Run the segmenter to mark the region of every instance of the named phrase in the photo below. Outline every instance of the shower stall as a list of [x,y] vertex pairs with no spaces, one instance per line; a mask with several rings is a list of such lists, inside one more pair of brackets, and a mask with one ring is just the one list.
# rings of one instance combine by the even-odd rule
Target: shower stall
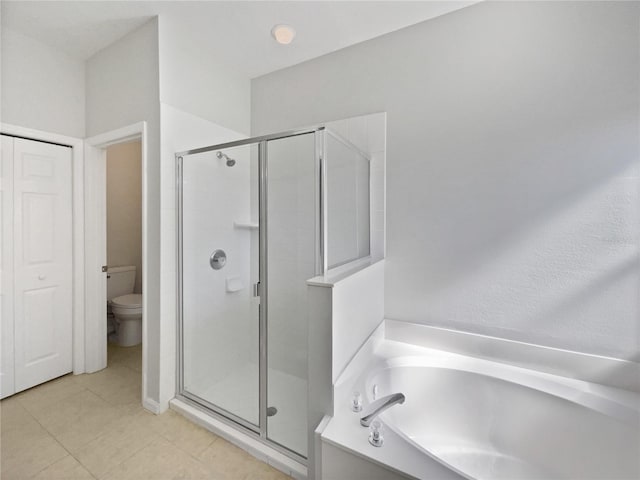
[[206,147],[176,154],[178,178],[178,397],[263,441],[282,453],[304,463],[307,456],[307,280],[326,273],[329,269],[370,255],[370,226],[369,157],[348,141],[322,126]]

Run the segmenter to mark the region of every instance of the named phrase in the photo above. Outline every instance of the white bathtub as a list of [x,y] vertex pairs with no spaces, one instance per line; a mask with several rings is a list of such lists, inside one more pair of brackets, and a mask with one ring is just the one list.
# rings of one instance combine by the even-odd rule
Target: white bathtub
[[[326,430],[328,441],[408,476],[420,478],[443,478],[430,467],[428,461],[445,466],[453,475],[473,479],[572,479],[640,479],[640,394],[634,392],[488,360],[378,338],[360,352],[344,373],[336,386],[335,422],[342,424]],[[385,445],[379,449],[365,444],[366,429],[357,427],[358,415],[348,411],[348,400],[353,390],[364,391],[365,404],[373,400],[374,384],[379,397],[401,391],[406,397],[405,404],[393,406],[380,416],[387,432]]]
[[383,423],[402,437],[414,448],[419,449],[465,477],[481,479],[640,479],[640,451],[637,395],[592,385],[586,383],[492,362],[460,356],[399,357],[386,360],[367,375],[366,390],[372,402],[373,385],[377,385],[378,397],[399,391],[406,395],[405,404],[392,407],[380,416]]

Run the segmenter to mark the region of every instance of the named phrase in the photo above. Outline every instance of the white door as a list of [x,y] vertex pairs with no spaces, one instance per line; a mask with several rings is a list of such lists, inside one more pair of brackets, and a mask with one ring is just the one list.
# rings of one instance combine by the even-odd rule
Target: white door
[[0,361],[0,399],[15,393],[14,374],[14,360],[13,283],[13,148],[14,144],[13,137],[2,135],[1,140],[0,169],[0,214],[3,219],[0,223],[2,230],[0,237],[0,268],[1,272],[0,283],[1,322],[0,341],[1,356]]
[[106,149],[92,146],[90,141],[85,141],[84,151],[85,161],[85,237],[91,239],[90,243],[85,243],[85,335],[87,342],[93,346],[85,352],[85,369],[87,373],[92,373],[107,367],[107,292],[106,273],[102,273],[102,267],[107,265],[106,230]]
[[15,391],[20,391],[72,371],[72,199],[71,148],[41,142],[15,138],[13,159],[14,219],[14,324]]

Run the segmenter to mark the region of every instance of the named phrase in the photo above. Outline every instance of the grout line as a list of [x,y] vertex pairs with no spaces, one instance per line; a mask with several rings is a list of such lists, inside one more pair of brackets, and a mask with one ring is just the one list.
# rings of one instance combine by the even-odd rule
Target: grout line
[[[187,455],[208,471],[211,471],[211,467],[203,461],[200,457],[185,449],[182,446],[166,437],[162,432],[156,432],[157,436],[167,442],[171,445]],[[208,432],[206,429],[202,429],[206,432],[214,437],[210,443],[199,453],[202,454],[216,442],[221,438],[211,432]]]
[[[74,456],[78,462],[84,466],[87,471],[96,479],[105,477],[117,467],[124,463],[157,440],[157,438],[153,438],[152,440],[136,449],[135,448],[124,458],[118,463],[110,466],[103,474],[101,477],[96,477],[82,461]],[[128,404],[115,404],[108,400],[98,393],[93,390],[89,387],[86,387],[86,389],[96,395],[110,406],[116,408],[124,407],[128,405],[135,404],[142,409],[141,399],[139,402],[132,402]],[[107,425],[105,431],[90,442],[95,441],[114,431],[113,422]],[[125,362],[116,362],[111,365],[112,368],[116,364],[120,364],[123,366],[128,368]],[[159,437],[158,433],[149,428],[151,430],[155,437]],[[104,370],[110,369],[109,364]]]
[[[76,458],[61,444],[60,444],[68,453],[67,455],[55,461],[33,475],[29,478],[34,478],[48,468],[61,461],[68,457],[70,457],[77,461],[84,469],[94,480],[98,480],[89,469],[85,466]],[[55,437],[53,438],[57,441],[58,441]]]
[[[63,460],[68,456],[73,459],[86,470],[90,477],[96,480],[98,479],[85,464],[64,445],[52,431],[45,426],[27,406],[21,400],[18,395],[15,400],[31,419],[42,429],[44,433],[55,441],[62,449],[66,454],[50,463],[32,475],[31,478],[35,477],[48,468],[57,463]],[[64,401],[69,397],[80,395],[85,392],[89,392],[95,395],[103,401],[110,407],[114,408],[123,407],[131,404],[123,404],[121,405],[112,403],[88,386],[80,384],[81,389],[59,399],[56,403]],[[106,475],[119,465],[126,461],[159,438],[164,438],[159,432],[152,430],[156,438],[134,451],[120,462],[103,474]],[[113,431],[113,421],[105,425],[105,430],[96,437],[90,441],[90,443],[101,438]],[[141,373],[129,367],[126,362],[113,362],[113,364],[120,364],[131,371],[141,375]],[[131,402],[142,408],[141,402]],[[216,439],[214,439],[205,449],[209,447]],[[37,390],[38,386],[32,389]],[[109,368],[108,364],[105,370]]]
[[[214,436],[214,440],[200,453],[202,454],[215,443],[221,440],[240,450],[245,454],[249,455],[251,459],[273,469],[289,478],[289,477],[293,478],[291,475],[283,472],[268,462],[268,458],[263,459],[258,457],[221,436],[216,434],[197,424],[187,417],[177,413],[175,414],[177,415],[213,436]],[[179,445],[172,441],[167,439],[171,444],[190,455],[206,467],[208,468],[208,464],[203,461],[200,457],[192,454],[184,449]],[[256,472],[247,472],[241,479],[245,479],[252,475],[255,475]],[[217,463],[212,465],[215,470]],[[220,459],[221,462],[224,462],[224,459]]]
[[[186,421],[189,426],[193,426],[197,427],[197,430],[201,430],[205,433],[213,437],[212,439],[200,453],[201,454],[203,453],[216,442],[221,438],[221,437],[210,431],[200,426],[179,414],[169,409],[168,412],[172,412],[179,420],[177,421]],[[178,444],[165,436],[164,432],[156,432],[157,434],[182,451],[188,454],[194,458],[200,461],[199,457],[188,451]]]
[[[67,375],[54,379],[48,382],[43,383],[21,392],[17,393],[15,397],[14,397],[19,404],[31,415],[35,418],[35,416],[21,398],[25,396],[30,392],[39,392],[39,388],[46,385],[50,385],[50,382],[55,382],[62,378],[66,377]],[[68,394],[58,399],[57,399],[56,403],[65,400],[70,397],[74,396],[78,394],[78,392],[72,392]],[[80,390],[84,390],[87,388],[79,384],[77,385],[82,389]]]
[[[196,454],[183,448],[177,441],[170,440],[162,431],[158,430],[151,425],[147,427],[153,435],[149,442],[142,445],[137,449],[127,451],[128,455],[116,464],[112,465],[98,477],[73,453],[60,441],[56,435],[51,431],[17,398],[17,402],[34,422],[41,427],[45,435],[50,437],[61,447],[65,454],[47,465],[33,475],[37,475],[53,465],[64,460],[69,456],[74,460],[95,480],[106,477],[121,465],[149,446],[162,439],[186,454],[207,470],[215,471],[218,461],[211,463],[205,462],[200,456],[222,437],[194,424],[187,419],[183,419],[187,424],[196,426],[196,431],[200,430],[210,437],[210,441]],[[79,384],[80,390],[69,395],[77,396],[89,392],[104,401],[109,407],[116,408],[134,404],[141,408],[140,404],[136,401],[129,404],[120,405],[112,403],[88,386]],[[97,441],[114,431],[113,422],[109,422],[99,434],[87,443]],[[136,373],[140,374],[123,362],[113,362],[107,369],[117,364],[123,366]],[[256,458],[264,467],[275,468],[266,461]],[[246,478],[255,472],[248,472],[242,478]],[[177,424],[173,431],[179,430],[182,426]],[[220,457],[219,462],[224,463],[225,459]],[[58,401],[67,400],[67,396]],[[85,447],[80,447],[79,452]],[[181,415],[175,414],[182,419]]]
[[[59,444],[62,449],[67,452],[67,456],[70,456],[80,463],[94,479],[96,478],[89,470],[84,467],[65,445],[61,443],[59,439],[48,429],[30,412],[21,404],[25,410],[34,420],[55,442]],[[54,464],[67,457],[66,456],[54,461],[30,477],[33,478]]]
[[[129,455],[124,458],[119,462],[110,466],[100,477],[95,476],[89,469],[89,467],[83,464],[81,460],[75,457],[77,461],[83,465],[87,471],[92,474],[96,480],[107,477],[114,469],[130,459],[138,453],[146,448],[155,442],[158,438],[154,438],[147,443],[141,446],[137,449],[132,451],[130,455]],[[97,437],[91,441],[98,440],[110,432],[106,432],[101,435]],[[158,436],[156,433],[156,437]]]
[[[21,404],[27,413],[32,416],[37,423],[67,452],[67,454],[77,461],[92,477],[97,480],[97,478],[82,461],[78,458],[67,448],[60,441],[55,434],[45,427],[25,406]],[[115,405],[104,398],[89,387],[83,386],[81,391],[74,394],[76,396],[86,391],[95,395],[110,406],[116,408],[120,405]],[[105,430],[96,437],[90,440],[89,443],[106,435],[114,429],[111,421],[110,423],[105,426]],[[57,462],[52,463],[36,474],[36,475],[45,469]],[[68,397],[64,397],[61,401],[65,400]]]
[[[101,476],[104,477],[116,467],[128,460],[155,440],[155,439],[150,442],[131,452],[132,453],[118,463],[113,465]],[[112,421],[104,427],[105,429],[99,435],[88,442],[89,443],[96,441],[104,437],[114,431],[115,428]],[[71,452],[67,450],[71,456],[87,470],[96,480],[101,477],[94,476],[88,465],[85,464]],[[126,405],[115,405],[105,399],[97,393],[89,388],[84,388],[89,391],[104,401],[111,407],[122,407]]]
[[[192,458],[206,466],[202,461],[199,456],[197,456],[193,453],[185,449],[178,444],[171,440],[167,438],[162,434],[159,434],[162,438],[169,442],[172,445],[188,455]],[[216,436],[216,438],[213,438],[211,442],[207,444],[207,446],[200,452],[200,456],[208,449],[215,443],[217,442],[219,437]],[[209,432],[207,432],[211,434],[216,435]]]

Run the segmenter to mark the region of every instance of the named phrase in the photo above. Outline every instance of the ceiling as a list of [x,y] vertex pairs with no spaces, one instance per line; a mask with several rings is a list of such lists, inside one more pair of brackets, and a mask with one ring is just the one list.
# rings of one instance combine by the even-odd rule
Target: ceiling
[[[284,68],[464,7],[477,1],[203,1],[12,1],[2,0],[1,5],[2,26],[10,28],[56,48],[79,60],[85,60],[158,14],[161,18],[161,26],[184,38],[188,36],[191,43],[214,61],[220,61],[251,78]],[[294,42],[287,46],[277,44],[270,36],[272,26],[283,23],[292,25],[298,33]]]

